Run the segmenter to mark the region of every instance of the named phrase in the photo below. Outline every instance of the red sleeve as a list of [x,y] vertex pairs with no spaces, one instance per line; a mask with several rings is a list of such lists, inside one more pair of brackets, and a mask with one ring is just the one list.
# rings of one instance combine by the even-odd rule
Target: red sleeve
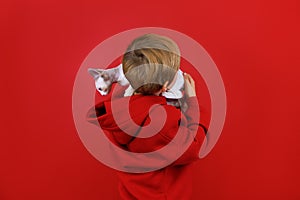
[[[187,99],[188,108],[184,114],[185,117],[184,122],[181,122],[182,130],[180,134],[186,134],[187,140],[192,138],[189,137],[193,137],[192,143],[191,144],[188,148],[172,165],[183,165],[188,164],[199,159],[199,152],[206,135],[207,128],[199,119],[200,114],[196,112],[199,108],[197,101],[197,97],[191,97]],[[201,115],[205,115],[204,111],[200,111]]]

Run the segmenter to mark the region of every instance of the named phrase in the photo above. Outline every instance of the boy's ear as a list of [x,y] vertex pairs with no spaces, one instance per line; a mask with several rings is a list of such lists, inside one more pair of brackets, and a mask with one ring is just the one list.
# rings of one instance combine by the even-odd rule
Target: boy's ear
[[167,87],[169,83],[169,81],[166,81],[162,87],[162,92],[166,92],[168,89],[168,87]]
[[88,68],[88,71],[91,76],[95,79],[96,79],[100,76],[103,71],[103,70],[92,68]]

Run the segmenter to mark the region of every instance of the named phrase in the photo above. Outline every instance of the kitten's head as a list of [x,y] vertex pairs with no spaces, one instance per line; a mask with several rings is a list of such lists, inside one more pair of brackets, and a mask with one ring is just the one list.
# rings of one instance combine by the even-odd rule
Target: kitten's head
[[88,70],[89,74],[93,77],[95,81],[95,85],[98,92],[100,92],[101,95],[107,95],[110,90],[112,83],[112,79],[106,71],[102,69],[90,68]]

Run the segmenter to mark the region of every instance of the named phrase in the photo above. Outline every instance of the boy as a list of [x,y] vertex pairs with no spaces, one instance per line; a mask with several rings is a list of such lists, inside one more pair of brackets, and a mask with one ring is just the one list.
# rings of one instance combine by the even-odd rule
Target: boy
[[[129,152],[142,153],[152,152],[171,144],[174,137],[179,134],[187,138],[192,137],[192,142],[182,155],[176,160],[167,166],[154,171],[142,173],[131,173],[118,171],[118,176],[120,181],[119,188],[120,195],[122,199],[129,200],[139,199],[144,200],[187,200],[191,198],[192,192],[191,179],[193,175],[190,164],[199,159],[198,154],[206,133],[206,127],[198,121],[198,107],[194,80],[189,74],[184,74],[185,84],[184,91],[186,98],[187,107],[184,112],[179,108],[167,104],[166,99],[161,94],[171,88],[175,81],[176,75],[180,65],[180,54],[179,49],[175,42],[168,38],[154,34],[147,34],[135,39],[128,47],[122,61],[123,71],[127,79],[135,91],[131,97],[125,97],[117,99],[119,106],[129,98],[130,105],[129,108],[116,107],[113,112],[117,112],[120,117],[125,112],[124,109],[129,109],[131,119],[142,127],[136,128],[131,128],[127,119],[123,117],[121,123],[116,123],[111,106],[106,103],[97,104],[96,109],[97,116],[88,115],[88,120],[92,123],[99,123],[101,127],[110,140],[119,147]],[[156,113],[152,106],[160,104],[165,110],[167,118],[163,126],[156,134],[149,137],[138,137],[144,134],[148,130],[145,126],[154,124],[161,119],[159,114],[150,119],[149,114],[150,107]],[[132,134],[127,134],[128,129]],[[144,167],[147,168],[147,162]]]

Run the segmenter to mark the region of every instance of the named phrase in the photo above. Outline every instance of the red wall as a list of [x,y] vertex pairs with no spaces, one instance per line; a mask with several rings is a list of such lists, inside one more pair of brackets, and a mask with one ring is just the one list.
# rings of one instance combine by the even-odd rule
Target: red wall
[[76,73],[87,54],[102,41],[115,34],[131,28],[151,26],[170,28],[185,33],[203,45],[218,66],[226,87],[228,106],[227,116],[224,129],[219,141],[209,156],[197,163],[194,180],[195,186],[194,199],[252,199],[300,199],[300,163],[299,88],[300,61],[299,56],[299,10],[300,4],[298,0],[275,1],[242,1],[238,0],[218,1],[200,1],[175,3],[175,1],[105,1],[12,1],[1,1],[0,11],[1,19],[1,88],[0,192],[0,199],[6,200],[29,199],[69,199],[76,200],[117,199],[117,180],[114,172],[91,156],[82,144],[77,134],[72,117],[72,88]]

